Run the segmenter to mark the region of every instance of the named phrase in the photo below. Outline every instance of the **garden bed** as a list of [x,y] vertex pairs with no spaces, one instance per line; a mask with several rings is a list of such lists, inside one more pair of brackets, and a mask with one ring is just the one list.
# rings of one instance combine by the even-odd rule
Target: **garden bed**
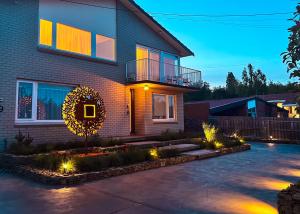
[[[7,154],[0,154],[0,166],[1,166],[7,169],[11,172],[36,181],[40,183],[51,185],[74,185],[96,180],[142,171],[152,169],[184,163],[196,160],[199,160],[237,152],[245,151],[250,149],[250,145],[244,143],[243,145],[230,148],[224,148],[210,152],[211,153],[200,155],[178,155],[175,151],[171,151],[160,154],[162,158],[155,158],[148,156],[144,151],[137,151],[136,154],[132,153],[129,154],[125,153],[120,156],[125,164],[121,166],[112,166],[108,164],[109,167],[105,169],[97,171],[92,171],[69,174],[65,174],[54,171],[47,170],[35,167],[32,167],[32,157],[18,156]],[[118,156],[112,159],[108,158],[106,159],[117,161],[113,165],[118,165]],[[90,159],[95,157],[86,157]],[[89,164],[84,162],[80,164]]]

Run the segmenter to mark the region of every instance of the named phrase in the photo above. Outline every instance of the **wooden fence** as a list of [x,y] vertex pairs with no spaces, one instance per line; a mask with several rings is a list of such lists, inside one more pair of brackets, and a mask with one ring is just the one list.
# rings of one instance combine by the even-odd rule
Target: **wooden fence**
[[258,118],[242,117],[227,117],[219,116],[217,117],[210,117],[209,121],[217,127],[221,129],[224,133],[229,134],[236,132],[240,134],[241,136],[248,137],[264,139],[270,139],[271,135],[273,139],[286,140],[300,140],[300,119],[278,118],[262,117]]

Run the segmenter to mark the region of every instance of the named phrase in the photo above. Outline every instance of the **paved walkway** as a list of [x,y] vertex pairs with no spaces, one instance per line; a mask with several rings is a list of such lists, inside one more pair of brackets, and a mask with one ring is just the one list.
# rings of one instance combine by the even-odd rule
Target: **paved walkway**
[[285,187],[291,182],[295,182],[300,179],[300,146],[284,145],[269,146],[265,144],[253,144],[252,150],[246,152],[224,156],[216,158],[192,162],[180,165],[141,172],[90,183],[75,187],[58,189],[43,186],[0,172],[0,213],[65,213],[104,214],[108,213],[125,214],[145,213],[156,214],[170,213],[174,214],[179,213],[195,213],[212,214],[216,213],[237,214],[275,214],[276,196],[278,190]]

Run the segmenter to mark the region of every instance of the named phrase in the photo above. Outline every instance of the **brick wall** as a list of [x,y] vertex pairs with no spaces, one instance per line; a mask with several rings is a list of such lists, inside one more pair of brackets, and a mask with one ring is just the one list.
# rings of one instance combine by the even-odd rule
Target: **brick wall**
[[[183,114],[184,116],[183,107],[183,92],[166,89],[159,89],[154,87],[149,89],[148,91],[144,91],[143,87],[137,88],[135,90],[136,100],[135,104],[136,110],[136,133],[139,134],[151,135],[160,134],[164,131],[168,130],[177,132],[184,129],[184,121]],[[176,95],[176,108],[177,122],[154,122],[152,119],[152,93],[172,95]]]
[[117,20],[117,65],[112,65],[99,62],[95,62],[59,55],[43,52],[37,49],[38,37],[38,0],[21,0],[17,1],[3,0],[0,3],[0,43],[1,47],[0,52],[0,72],[1,76],[0,93],[0,97],[4,98],[4,102],[0,104],[4,105],[4,112],[0,113],[0,140],[6,138],[11,142],[19,129],[32,135],[35,143],[46,142],[55,142],[72,140],[77,138],[69,132],[65,126],[36,126],[16,127],[14,122],[15,118],[16,90],[16,80],[24,78],[40,81],[49,81],[84,85],[92,87],[99,91],[104,100],[107,111],[107,117],[103,129],[99,132],[103,136],[125,136],[130,134],[130,119],[127,110],[129,96],[125,89],[125,62],[135,59],[135,49],[136,43],[147,45],[168,52],[177,53],[172,47],[158,35],[149,28],[132,13],[125,10],[124,6],[118,3]]

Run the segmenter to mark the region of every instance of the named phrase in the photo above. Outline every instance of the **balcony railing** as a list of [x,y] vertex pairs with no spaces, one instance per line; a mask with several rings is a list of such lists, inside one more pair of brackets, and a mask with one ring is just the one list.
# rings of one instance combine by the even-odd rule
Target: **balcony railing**
[[183,67],[154,60],[150,59],[143,59],[137,60],[127,62],[126,67],[126,74],[127,82],[131,82],[150,81],[170,84],[175,85],[190,87],[197,86],[201,85],[202,81],[201,75],[201,71],[196,70]]

